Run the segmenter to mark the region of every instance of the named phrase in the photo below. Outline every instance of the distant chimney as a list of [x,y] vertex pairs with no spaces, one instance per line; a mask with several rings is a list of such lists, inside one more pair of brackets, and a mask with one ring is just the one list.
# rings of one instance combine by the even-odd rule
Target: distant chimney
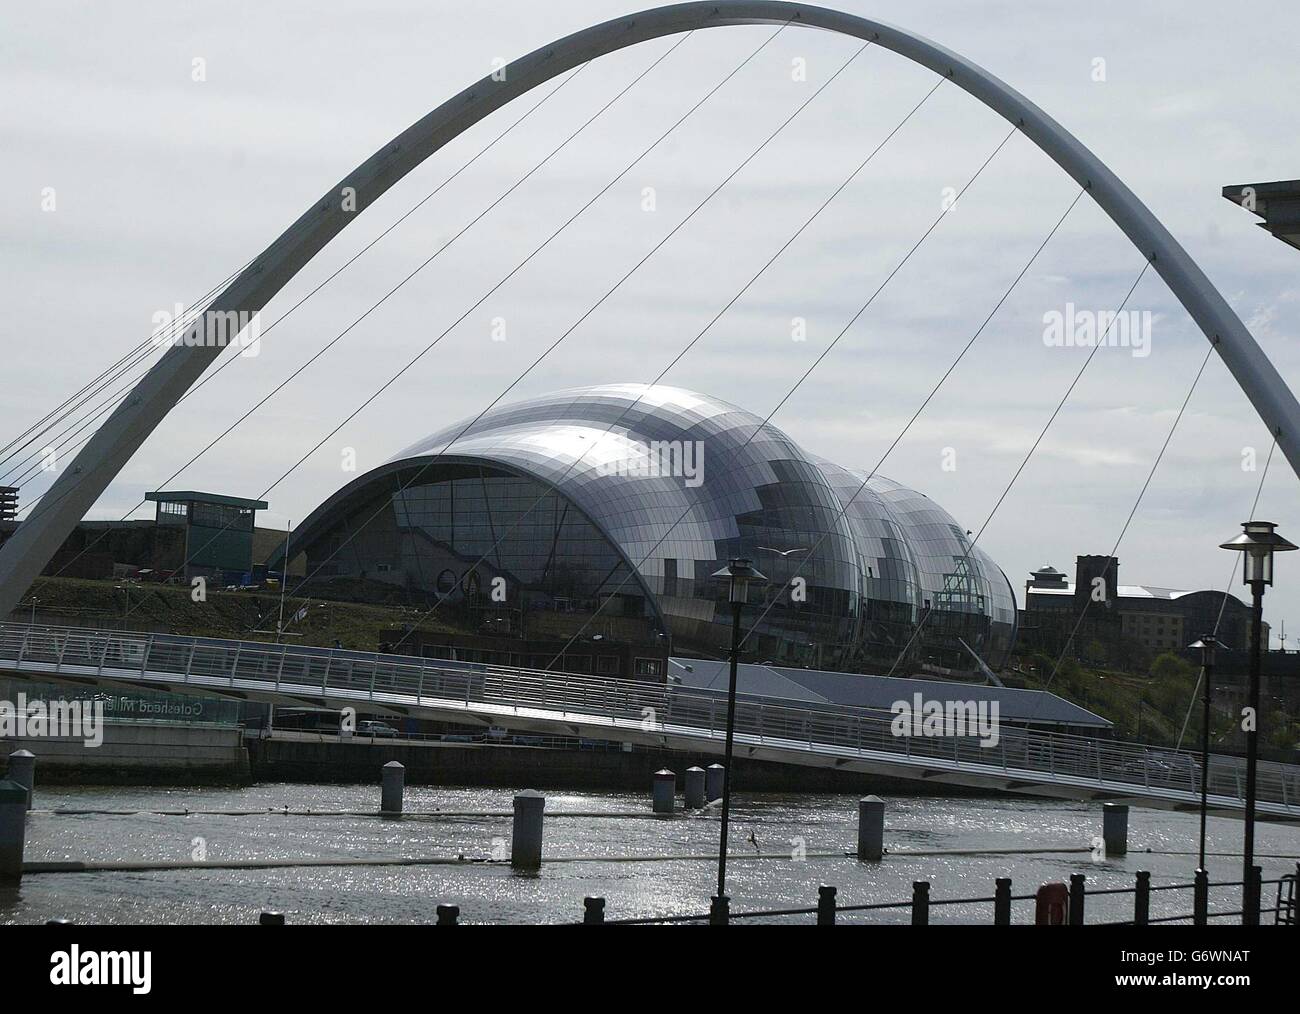
[[1076,579],[1074,596],[1077,607],[1082,610],[1088,602],[1092,603],[1090,610],[1102,605],[1106,608],[1113,608],[1117,597],[1118,579],[1118,559],[1112,556],[1094,555],[1081,555],[1076,558]]

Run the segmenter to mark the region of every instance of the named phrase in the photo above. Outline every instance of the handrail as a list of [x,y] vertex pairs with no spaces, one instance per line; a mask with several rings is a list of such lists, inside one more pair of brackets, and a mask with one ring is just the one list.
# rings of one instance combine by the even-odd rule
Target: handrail
[[[19,671],[64,675],[89,669],[101,676],[116,671],[173,678],[192,689],[250,687],[329,700],[453,707],[459,710],[507,708],[514,715],[530,711],[597,720],[614,728],[634,723],[644,731],[715,737],[722,735],[716,692],[652,682],[486,665],[446,664],[440,660],[294,645],[43,625],[0,623],[0,660],[10,660]],[[836,709],[745,698],[737,700],[736,733],[739,740],[778,748],[833,755],[895,755],[940,768],[995,773],[1027,772],[1041,781],[1072,785],[1124,785],[1143,796],[1173,798],[1199,794],[1202,775],[1198,753],[1017,727],[999,729],[1000,750],[988,750],[976,736],[896,737],[889,714],[860,708]],[[1263,761],[1259,768],[1257,799],[1291,812],[1300,800],[1300,766]],[[1241,800],[1239,761],[1216,755],[1208,773],[1210,793],[1219,799]]]

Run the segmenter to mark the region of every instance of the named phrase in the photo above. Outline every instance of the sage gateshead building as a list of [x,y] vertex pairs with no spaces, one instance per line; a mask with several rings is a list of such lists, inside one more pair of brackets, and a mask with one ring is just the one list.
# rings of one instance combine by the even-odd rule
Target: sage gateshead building
[[972,651],[996,669],[1016,639],[1017,610],[1008,578],[950,515],[923,494],[809,454],[779,429],[743,409],[683,388],[625,384],[567,390],[500,407],[431,435],[336,492],[293,532],[291,555],[306,555],[309,594],[438,605],[447,617],[468,610],[474,629],[535,638],[591,637],[655,643],[673,655],[715,658],[726,653],[731,613],[725,583],[712,577],[730,558],[749,558],[768,580],[745,608],[746,658],[778,664],[862,672],[886,672],[909,644],[907,664],[973,669]]

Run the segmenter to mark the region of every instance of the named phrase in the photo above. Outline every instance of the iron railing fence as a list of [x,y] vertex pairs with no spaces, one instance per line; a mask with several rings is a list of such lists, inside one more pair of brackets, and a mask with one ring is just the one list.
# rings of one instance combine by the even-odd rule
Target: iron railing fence
[[[1263,878],[1259,867],[1253,867],[1253,907],[1243,900],[1242,881],[1210,881],[1205,871],[1198,871],[1192,882],[1152,885],[1149,872],[1137,871],[1132,887],[1087,889],[1085,874],[1070,875],[1069,900],[1063,911],[1064,922],[1073,925],[1087,925],[1088,898],[1126,896],[1132,897],[1132,919],[1092,921],[1093,925],[1155,925],[1181,923],[1204,926],[1217,919],[1236,918],[1251,924],[1299,925],[1295,888],[1300,876],[1300,863],[1296,873],[1272,879]],[[725,905],[706,912],[613,919],[606,918],[606,899],[595,897],[585,898],[583,924],[640,925],[689,923],[722,924],[738,921],[811,917],[817,925],[833,925],[844,915],[910,911],[911,925],[929,925],[933,909],[955,906],[991,906],[991,922],[995,925],[1012,925],[1012,903],[1037,902],[1037,894],[1013,894],[1011,878],[997,878],[993,896],[931,899],[929,881],[915,881],[911,900],[840,905],[834,886],[821,885],[816,907],[759,909],[731,913]],[[1165,892],[1190,892],[1191,912],[1151,917],[1151,895]],[[1210,909],[1215,896],[1240,907],[1233,909]],[[1265,887],[1276,887],[1275,904],[1262,905]]]

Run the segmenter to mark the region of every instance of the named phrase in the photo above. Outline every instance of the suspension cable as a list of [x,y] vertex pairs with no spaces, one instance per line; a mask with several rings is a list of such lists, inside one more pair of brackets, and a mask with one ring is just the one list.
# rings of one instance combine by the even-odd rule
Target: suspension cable
[[[7,462],[16,454],[40,440],[45,433],[75,412],[157,350],[166,348],[177,335],[189,326],[193,319],[188,308],[183,314],[159,325],[152,334],[138,343],[67,398],[0,448],[0,464]],[[202,296],[192,305],[203,306],[244,269],[240,268]]]
[[[958,192],[952,204],[937,217],[830,343],[733,454],[733,459],[741,454],[821,363],[932,233],[939,224],[1002,149],[1019,128],[1014,126],[985,159],[973,175]],[[687,507],[614,589],[607,601],[627,584],[649,558],[690,514],[693,505]],[[585,631],[599,614],[602,604],[579,628],[552,660],[549,667],[554,665]],[[734,466],[723,475],[734,471]]]
[[[1056,234],[1087,191],[1081,188],[983,320],[898,433],[854,492],[837,513],[832,525],[845,517],[850,507],[867,488],[871,480],[896,448],[1000,310],[1051,240]],[[779,588],[754,622],[750,624],[750,632],[759,626],[784,593],[784,588]],[[832,528],[828,527],[808,552],[807,558],[813,558],[823,542],[830,536]]]
[[[849,174],[798,227],[686,345],[678,351],[645,387],[654,387],[688,353],[767,271],[786,250],[801,236],[833,201],[863,170],[936,91],[945,79],[940,79]],[[643,391],[619,413],[598,438],[573,459],[560,476],[548,483],[545,490],[521,516],[498,537],[489,548],[468,570],[473,571],[493,554],[506,538],[522,524],[564,480],[602,439],[614,430],[640,403],[645,396]],[[420,616],[413,627],[394,644],[399,646],[421,623],[435,612],[446,598],[444,594],[436,600],[433,606]]]
[[[871,43],[865,43],[804,101],[666,234],[589,307],[573,324],[558,337],[521,373],[440,448],[443,454],[465,435],[469,430],[602,305],[638,270],[661,249],[755,158],[853,62]],[[308,575],[304,578],[299,587],[306,584],[341,551],[372,521],[389,508],[385,505],[369,517]],[[433,462],[426,462],[406,481],[401,484],[397,492],[400,496],[419,480],[431,466]],[[519,523],[502,533],[474,567],[489,557]],[[521,517],[520,521],[544,501],[548,493],[544,492]],[[703,335],[701,331],[674,360],[679,359]],[[639,397],[611,426],[615,425],[640,401]],[[570,463],[564,475],[576,465],[580,458]]]
[[[1243,563],[1243,558],[1235,553],[1211,637],[1217,637],[1230,595],[1229,589],[1235,579],[1238,567]],[[1197,682],[1193,688],[1188,709],[1177,740],[1175,749],[1180,749],[1203,680],[1208,677],[1203,664],[1199,669]],[[1274,434],[1262,473],[1257,487],[1248,518],[1254,518],[1262,492],[1274,451],[1277,445],[1276,434]]]
[[[1196,373],[1171,426],[1112,548],[1111,552],[1100,576],[1104,584],[1121,542],[1129,527],[1143,499],[1159,465],[1167,449],[1214,350],[1211,343]],[[1090,595],[1085,597],[1085,601],[1076,621],[1059,654],[1051,674],[1042,689],[1049,690],[1076,635],[1088,613],[1092,600]]]
[[[339,430],[382,394],[507,281],[529,263],[571,224],[624,177],[724,85],[771,43],[789,25],[788,20],[768,36],[734,68],[611,180],[516,265],[440,334],[364,400],[361,404],[327,433],[259,496],[264,497],[281,483]],[[415,276],[433,258],[430,257],[383,296],[348,327],[353,327],[371,313]],[[653,69],[693,33],[687,33],[644,72],[602,108],[602,112]],[[197,553],[221,535],[219,530]]]
[[[356,253],[287,309],[260,334],[259,341],[295,311],[375,246],[518,126],[530,117],[588,66],[590,62],[581,65],[567,75],[540,99],[427,194],[365,245]],[[220,363],[216,369],[202,378],[179,399],[178,406],[239,359],[233,356]],[[224,430],[216,439],[169,477],[164,484],[169,483],[225,435]],[[99,536],[65,564],[55,576],[59,574],[105,537],[106,533]],[[317,359],[339,339],[335,339],[291,375],[290,379]],[[121,520],[125,520],[148,501],[142,500],[125,513]],[[664,55],[686,40],[690,33],[675,42]],[[455,236],[438,251],[454,242]],[[75,446],[80,446],[87,441],[82,440]]]

